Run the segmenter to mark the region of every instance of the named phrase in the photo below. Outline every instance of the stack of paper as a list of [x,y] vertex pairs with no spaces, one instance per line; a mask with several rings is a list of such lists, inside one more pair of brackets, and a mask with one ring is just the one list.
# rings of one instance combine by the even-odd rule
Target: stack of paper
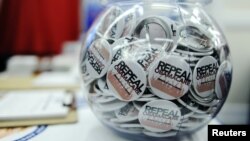
[[[7,126],[6,122],[16,122],[25,121],[24,125],[47,124],[54,124],[49,120],[52,120],[56,122],[57,119],[60,120],[67,118],[67,117],[70,113],[72,109],[71,105],[72,105],[74,96],[72,94],[68,94],[66,91],[62,90],[33,90],[31,91],[15,91],[9,92],[2,94],[0,94],[0,119],[1,125],[0,127]],[[76,121],[76,117],[75,119],[70,121]],[[27,123],[27,121],[33,122],[31,123]],[[12,124],[9,126],[13,126]],[[50,122],[45,122],[48,121]]]
[[34,56],[30,55],[32,56],[26,55],[28,56],[23,55],[25,56],[20,56],[16,55],[18,56],[14,56],[9,59],[7,63],[7,72],[15,75],[23,75],[27,76],[28,75],[32,75],[38,68],[39,61],[38,57]]

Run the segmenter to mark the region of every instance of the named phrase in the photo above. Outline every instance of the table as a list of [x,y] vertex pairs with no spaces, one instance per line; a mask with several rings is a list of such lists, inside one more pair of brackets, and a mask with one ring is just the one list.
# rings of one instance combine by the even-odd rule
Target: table
[[[0,139],[2,141],[9,141],[14,140],[23,141],[29,139],[27,140],[38,141],[100,141],[98,140],[105,141],[129,141],[118,136],[109,130],[105,127],[99,122],[91,111],[89,107],[85,105],[80,107],[78,110],[78,116],[79,120],[78,123],[72,124],[55,125],[47,126],[36,126],[27,128],[22,131],[10,135],[5,137],[5,138]],[[193,140],[202,141],[207,141],[207,127],[206,125],[203,129],[197,132],[192,136]],[[213,120],[212,120],[210,124],[219,124],[219,122],[215,119]],[[183,140],[187,140],[189,139],[185,139]]]

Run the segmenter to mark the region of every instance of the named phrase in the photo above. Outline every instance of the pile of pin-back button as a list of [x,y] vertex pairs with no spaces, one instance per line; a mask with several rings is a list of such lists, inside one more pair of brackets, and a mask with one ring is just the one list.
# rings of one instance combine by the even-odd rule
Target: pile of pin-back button
[[[144,134],[145,136],[160,137],[167,137],[174,136],[181,131],[192,131],[206,124],[219,111],[227,96],[230,87],[232,71],[232,67],[228,58],[228,47],[219,41],[223,37],[215,26],[206,22],[206,18],[199,16],[195,13],[187,19],[185,19],[185,8],[180,7],[183,19],[179,21],[167,16],[151,15],[144,15],[140,13],[144,9],[139,5],[135,5],[128,9],[124,10],[117,6],[111,7],[102,14],[89,32],[84,48],[88,50],[82,56],[81,64],[82,76],[89,89],[88,99],[92,109],[102,122],[116,130],[124,133],[135,134]],[[201,20],[198,18],[205,18]]]

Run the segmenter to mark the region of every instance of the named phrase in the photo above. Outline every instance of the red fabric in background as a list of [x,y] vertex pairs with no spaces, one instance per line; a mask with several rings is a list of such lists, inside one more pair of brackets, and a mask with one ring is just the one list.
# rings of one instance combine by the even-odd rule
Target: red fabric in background
[[28,54],[47,55],[51,55],[55,54],[60,53],[62,44],[65,41],[78,39],[79,31],[79,6],[80,8],[79,0],[3,0],[0,15],[0,55],[11,54]]

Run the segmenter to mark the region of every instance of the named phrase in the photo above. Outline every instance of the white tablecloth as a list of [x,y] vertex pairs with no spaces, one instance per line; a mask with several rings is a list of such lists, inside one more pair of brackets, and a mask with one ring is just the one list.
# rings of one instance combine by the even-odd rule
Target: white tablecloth
[[[12,134],[0,140],[2,141],[21,140],[23,140],[21,141],[28,139],[34,141],[129,141],[125,139],[120,137],[109,130],[105,127],[99,122],[91,111],[87,106],[84,106],[78,110],[78,117],[79,121],[77,123],[73,124],[58,125],[44,126],[40,130],[36,125],[35,127],[31,127],[23,131],[18,133]],[[206,126],[201,130],[199,131],[195,134],[194,135],[192,140],[199,141],[207,141],[207,126]],[[212,120],[211,124],[218,124],[220,123],[216,120]]]

